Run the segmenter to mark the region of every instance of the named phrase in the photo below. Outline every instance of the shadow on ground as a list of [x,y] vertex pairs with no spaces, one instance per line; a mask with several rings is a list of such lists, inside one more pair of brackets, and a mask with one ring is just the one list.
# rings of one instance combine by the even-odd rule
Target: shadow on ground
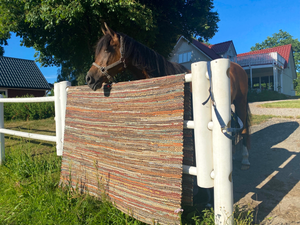
[[272,120],[261,125],[251,136],[251,147],[249,159],[250,159],[251,166],[249,170],[244,171],[240,169],[241,154],[240,150],[236,155],[237,157],[233,163],[234,201],[241,205],[251,205],[252,207],[256,207],[256,222],[262,222],[282,200],[294,187],[300,181],[300,173],[299,164],[300,160],[299,153],[299,144],[300,130],[298,122],[285,120],[278,123],[276,123]]

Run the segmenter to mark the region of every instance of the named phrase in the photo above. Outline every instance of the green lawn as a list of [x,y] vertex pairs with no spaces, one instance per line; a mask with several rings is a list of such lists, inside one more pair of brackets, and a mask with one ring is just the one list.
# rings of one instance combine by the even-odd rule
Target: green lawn
[[288,101],[284,101],[269,103],[267,103],[259,105],[259,107],[272,108],[300,108],[300,100],[290,100]]

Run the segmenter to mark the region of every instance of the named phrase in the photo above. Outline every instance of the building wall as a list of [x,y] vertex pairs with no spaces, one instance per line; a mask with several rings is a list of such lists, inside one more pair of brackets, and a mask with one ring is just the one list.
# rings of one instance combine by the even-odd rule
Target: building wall
[[179,63],[187,68],[187,69],[191,70],[191,64],[195,62],[202,61],[211,61],[206,55],[202,53],[193,46],[193,45],[188,43],[187,41],[182,38],[178,44],[174,49],[169,60],[172,62],[176,62],[178,63],[179,58],[179,54],[181,54],[191,52],[191,59],[189,62],[181,63]]
[[8,97],[12,98],[15,97],[20,97],[24,96],[28,94],[28,95],[32,95],[36,97],[41,97],[45,96],[45,90],[34,90],[18,89],[7,89],[7,93]]

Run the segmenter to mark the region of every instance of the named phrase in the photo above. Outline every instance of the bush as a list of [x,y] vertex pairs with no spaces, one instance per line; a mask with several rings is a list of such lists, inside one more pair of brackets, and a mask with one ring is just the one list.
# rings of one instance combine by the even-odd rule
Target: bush
[[[27,120],[25,121],[32,120],[45,119],[47,118],[54,117],[55,113],[54,102],[42,102],[40,103],[4,103],[4,118],[6,121],[11,120]],[[32,97],[34,96],[31,96],[27,95],[23,97]]]

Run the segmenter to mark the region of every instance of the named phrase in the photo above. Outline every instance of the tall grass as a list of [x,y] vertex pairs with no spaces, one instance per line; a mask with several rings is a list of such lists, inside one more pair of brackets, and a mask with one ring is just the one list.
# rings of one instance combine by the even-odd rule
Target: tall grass
[[[104,196],[101,202],[96,198],[89,195],[80,193],[77,189],[70,186],[61,186],[59,182],[60,178],[61,158],[56,155],[55,143],[30,140],[13,136],[6,136],[5,140],[6,150],[6,161],[0,168],[0,224],[67,224],[94,224],[139,225],[143,223],[123,213],[115,208]],[[186,216],[182,218],[182,224],[213,224],[214,218],[213,210],[206,210],[199,212],[193,209],[189,213],[185,212]],[[24,122],[19,122],[18,129],[27,129],[31,127],[35,130],[44,130],[44,132],[53,132],[55,128],[53,119],[33,121],[38,124],[33,126],[32,121]],[[235,211],[235,224],[251,224],[253,220],[251,211]],[[7,122],[5,124],[6,128],[16,127],[17,123]]]
[[[87,194],[83,194],[71,187],[62,187],[59,183],[60,178],[61,158],[56,155],[55,144],[28,140],[13,136],[5,137],[6,147],[6,159],[4,165],[0,166],[0,224],[106,224],[144,224],[134,219],[119,211],[107,200],[100,201],[94,197]],[[45,119],[40,122],[45,124]],[[28,126],[23,125],[23,128]]]

